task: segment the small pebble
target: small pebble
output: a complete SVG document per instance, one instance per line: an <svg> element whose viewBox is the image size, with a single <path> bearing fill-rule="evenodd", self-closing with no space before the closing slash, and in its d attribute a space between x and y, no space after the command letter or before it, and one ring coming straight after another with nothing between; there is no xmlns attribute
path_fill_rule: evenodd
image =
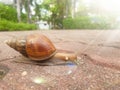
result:
<svg viewBox="0 0 120 90"><path fill-rule="evenodd" d="M27 74L26 70L25 72L24 70L21 75L24 76L28 75Z"/></svg>
<svg viewBox="0 0 120 90"><path fill-rule="evenodd" d="M69 69L68 74L71 74L73 72L70 70Z"/></svg>
<svg viewBox="0 0 120 90"><path fill-rule="evenodd" d="M67 60L70 58L66 57L64 58Z"/></svg>
<svg viewBox="0 0 120 90"><path fill-rule="evenodd" d="M50 88L47 88L47 90L50 90Z"/></svg>
<svg viewBox="0 0 120 90"><path fill-rule="evenodd" d="M35 87L33 86L31 86L31 89Z"/></svg>
<svg viewBox="0 0 120 90"><path fill-rule="evenodd" d="M77 78L73 77L71 78L74 80Z"/></svg>

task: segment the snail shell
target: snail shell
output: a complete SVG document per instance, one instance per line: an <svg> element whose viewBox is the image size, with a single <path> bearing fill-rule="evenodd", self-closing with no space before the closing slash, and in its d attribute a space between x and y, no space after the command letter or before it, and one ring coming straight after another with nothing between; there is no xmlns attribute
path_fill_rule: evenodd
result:
<svg viewBox="0 0 120 90"><path fill-rule="evenodd" d="M23 55L30 58L30 59L39 61L41 60L45 60L50 58L55 55L56 51L56 48L55 47L49 39L45 36L41 34L38 34L34 33L36 34L31 34L24 37L18 38L17 38L10 40L6 41L7 44L14 49L18 51Z"/></svg>

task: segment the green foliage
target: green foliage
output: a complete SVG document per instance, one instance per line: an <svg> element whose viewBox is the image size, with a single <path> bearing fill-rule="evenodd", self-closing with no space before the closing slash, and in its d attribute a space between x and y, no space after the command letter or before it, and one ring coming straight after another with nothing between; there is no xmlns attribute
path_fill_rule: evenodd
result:
<svg viewBox="0 0 120 90"><path fill-rule="evenodd" d="M87 16L80 16L82 17L72 18L67 18L63 20L63 27L66 29L106 29L111 28L110 25L110 23L109 25L106 21L105 22L103 18L99 18L99 20L97 21L92 21L91 18L90 18Z"/></svg>
<svg viewBox="0 0 120 90"><path fill-rule="evenodd" d="M90 27L90 23L91 25L89 18L87 17L81 17L77 18L73 18L75 19L71 18L67 18L63 20L63 27L66 29L81 29L85 28L83 29Z"/></svg>
<svg viewBox="0 0 120 90"><path fill-rule="evenodd" d="M21 21L23 22L27 22L27 15L23 13L21 15Z"/></svg>
<svg viewBox="0 0 120 90"><path fill-rule="evenodd" d="M4 19L16 22L17 20L17 14L16 10L13 6L1 4L0 2L0 19Z"/></svg>
<svg viewBox="0 0 120 90"><path fill-rule="evenodd" d="M35 0L24 0L24 2L22 2L20 6L21 10L21 18L20 22L21 21L25 23L14 23L17 22L18 22L16 8L10 5L0 4L0 30L25 30L36 29L36 26L32 24L25 24L26 21L31 22L42 20L48 21L47 22L52 24L52 28L55 29L63 29L61 28L68 29L110 29L119 28L120 22L116 22L116 17L114 18L112 18L108 16L102 15L99 12L98 14L98 9L90 7L86 7L82 0L80 1L79 6L79 10L76 12L74 12L74 11L76 7L74 5L76 0L70 1L72 0L43 0L43 2L41 3L39 3ZM33 15L31 15L30 8L31 6L34 7L35 14ZM26 13L27 14L23 14L22 12L22 9L25 9ZM72 13L74 13L73 15L72 17ZM96 10L91 10L94 9ZM112 14L111 16L113 17ZM70 18L73 17L75 18Z"/></svg>
<svg viewBox="0 0 120 90"><path fill-rule="evenodd" d="M22 30L33 30L37 29L36 25L32 24L21 23L17 23L5 20L0 20L0 31L9 31Z"/></svg>
<svg viewBox="0 0 120 90"><path fill-rule="evenodd" d="M17 14L16 10L13 6L2 4L0 2L0 31L6 31L21 30L32 30L37 29L36 25L32 24L27 24L25 23L20 22L22 23L17 23ZM22 13L21 15L22 19L23 22L26 22L27 20L27 15Z"/></svg>

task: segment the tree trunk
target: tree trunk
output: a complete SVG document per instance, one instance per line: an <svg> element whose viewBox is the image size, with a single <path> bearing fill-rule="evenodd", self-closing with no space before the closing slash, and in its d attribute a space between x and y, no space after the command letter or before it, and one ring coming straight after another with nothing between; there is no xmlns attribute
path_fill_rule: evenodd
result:
<svg viewBox="0 0 120 90"><path fill-rule="evenodd" d="M18 22L21 22L21 13L20 4L20 0L16 0L16 2L17 14Z"/></svg>
<svg viewBox="0 0 120 90"><path fill-rule="evenodd" d="M27 17L28 23L31 23L30 16L30 0L27 0Z"/></svg>
<svg viewBox="0 0 120 90"><path fill-rule="evenodd" d="M72 1L70 0L66 0L65 7L65 13L64 11L65 15L64 13L65 17L66 18L71 16L71 11Z"/></svg>
<svg viewBox="0 0 120 90"><path fill-rule="evenodd" d="M72 18L76 17L75 16L75 14L76 10L75 12L76 8L76 1L78 0L72 0Z"/></svg>

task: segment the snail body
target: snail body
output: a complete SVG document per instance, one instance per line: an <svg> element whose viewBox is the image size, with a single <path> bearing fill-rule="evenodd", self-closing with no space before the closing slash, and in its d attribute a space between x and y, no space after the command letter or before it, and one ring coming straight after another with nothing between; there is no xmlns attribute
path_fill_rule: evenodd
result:
<svg viewBox="0 0 120 90"><path fill-rule="evenodd" d="M12 48L19 52L26 57L30 58L31 60L38 61L45 60L53 57L54 58L58 58L62 60L76 60L77 58L77 56L75 54L59 52L55 47L53 44L45 35L41 34L33 33L35 34L31 34L20 38L16 38L6 41L7 44Z"/></svg>

